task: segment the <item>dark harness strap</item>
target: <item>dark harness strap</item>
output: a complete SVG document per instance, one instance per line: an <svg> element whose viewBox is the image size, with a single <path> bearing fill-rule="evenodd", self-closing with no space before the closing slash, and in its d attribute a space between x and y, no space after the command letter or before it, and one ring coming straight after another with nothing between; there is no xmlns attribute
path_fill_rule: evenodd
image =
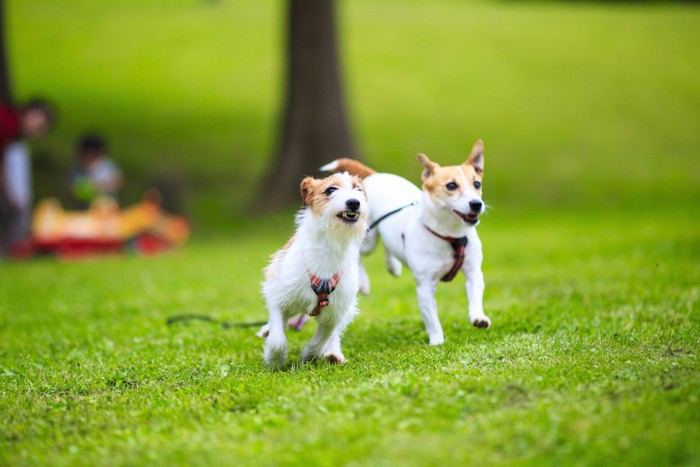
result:
<svg viewBox="0 0 700 467"><path fill-rule="evenodd" d="M382 216L375 221L369 226L368 231L370 231L376 227L376 226L387 218L401 211L406 208L417 205L419 201L415 201L407 205L405 205L387 213Z"/></svg>
<svg viewBox="0 0 700 467"><path fill-rule="evenodd" d="M454 252L454 262L452 267L449 272L444 275L441 279L441 281L446 282L452 281L459 271L463 264L465 257L465 251L468 241L467 237L457 237L459 238L444 236L440 235L428 227L425 226L428 231L439 238L448 242L451 246Z"/></svg>
<svg viewBox="0 0 700 467"><path fill-rule="evenodd" d="M317 296L317 306L311 311L310 316L316 316L320 314L321 308L325 307L329 305L329 300L328 296L334 291L340 281L341 277L339 274L335 274L329 279L322 279L307 270L310 280L310 284L312 289Z"/></svg>

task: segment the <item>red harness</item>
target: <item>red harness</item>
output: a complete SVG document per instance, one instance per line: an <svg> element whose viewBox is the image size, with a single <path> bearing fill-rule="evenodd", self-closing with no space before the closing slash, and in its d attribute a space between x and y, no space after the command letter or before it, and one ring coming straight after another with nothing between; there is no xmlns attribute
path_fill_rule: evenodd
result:
<svg viewBox="0 0 700 467"><path fill-rule="evenodd" d="M428 231L439 238L448 242L451 246L454 252L454 262L450 271L443 276L440 280L444 282L448 282L452 281L459 271L463 264L465 257L465 251L468 241L467 237L457 237L459 238L444 236L440 235L428 227L425 226Z"/></svg>
<svg viewBox="0 0 700 467"><path fill-rule="evenodd" d="M310 280L310 286L317 296L317 306L310 312L310 316L316 316L320 314L321 308L325 307L329 305L329 300L328 295L334 291L340 281L342 274L335 274L329 279L322 279L315 275L307 267L307 273Z"/></svg>

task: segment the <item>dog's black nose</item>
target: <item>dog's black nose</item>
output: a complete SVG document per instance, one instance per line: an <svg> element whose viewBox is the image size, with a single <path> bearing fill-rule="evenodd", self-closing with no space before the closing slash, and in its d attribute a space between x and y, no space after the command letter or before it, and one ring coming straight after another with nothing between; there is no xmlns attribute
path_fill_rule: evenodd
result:
<svg viewBox="0 0 700 467"><path fill-rule="evenodd" d="M356 199L350 199L346 201L346 205L349 210L351 211L355 211L359 210L360 206L360 201Z"/></svg>
<svg viewBox="0 0 700 467"><path fill-rule="evenodd" d="M477 200L473 200L469 202L469 206L472 212L477 212L477 213L481 211L483 203Z"/></svg>

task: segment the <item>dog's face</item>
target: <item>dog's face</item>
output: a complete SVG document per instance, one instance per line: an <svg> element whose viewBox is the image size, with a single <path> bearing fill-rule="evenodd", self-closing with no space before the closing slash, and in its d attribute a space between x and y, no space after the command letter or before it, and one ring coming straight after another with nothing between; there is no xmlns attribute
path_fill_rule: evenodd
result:
<svg viewBox="0 0 700 467"><path fill-rule="evenodd" d="M422 174L423 188L435 204L449 210L466 224L475 225L479 223L479 215L484 212L485 206L482 200L482 182L484 167L484 148L483 143L480 139L474 146L467 161L460 165L443 167L433 162L423 154L418 154L418 159L425 169Z"/></svg>
<svg viewBox="0 0 700 467"><path fill-rule="evenodd" d="M334 174L323 179L305 178L301 183L301 194L305 208L309 207L316 217L325 219L329 226L336 226L353 229L364 232L366 228L366 221L368 214L368 206L363 184L361 179L346 172Z"/></svg>

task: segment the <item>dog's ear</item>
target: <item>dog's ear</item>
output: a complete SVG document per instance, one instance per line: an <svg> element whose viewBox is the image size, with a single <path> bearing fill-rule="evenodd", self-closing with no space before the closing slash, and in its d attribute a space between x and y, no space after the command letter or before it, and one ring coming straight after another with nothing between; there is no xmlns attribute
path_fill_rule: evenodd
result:
<svg viewBox="0 0 700 467"><path fill-rule="evenodd" d="M421 175L423 182L434 173L436 169L440 167L437 163L432 162L425 154L419 153L417 156L418 160L425 168Z"/></svg>
<svg viewBox="0 0 700 467"><path fill-rule="evenodd" d="M468 159L465 163L465 165L471 165L475 170L478 174L482 174L484 170L484 145L482 140L480 139L474 145Z"/></svg>
<svg viewBox="0 0 700 467"><path fill-rule="evenodd" d="M308 206L310 203L313 196L313 188L317 181L312 177L307 177L302 180L300 187L300 192L303 203L303 206Z"/></svg>

